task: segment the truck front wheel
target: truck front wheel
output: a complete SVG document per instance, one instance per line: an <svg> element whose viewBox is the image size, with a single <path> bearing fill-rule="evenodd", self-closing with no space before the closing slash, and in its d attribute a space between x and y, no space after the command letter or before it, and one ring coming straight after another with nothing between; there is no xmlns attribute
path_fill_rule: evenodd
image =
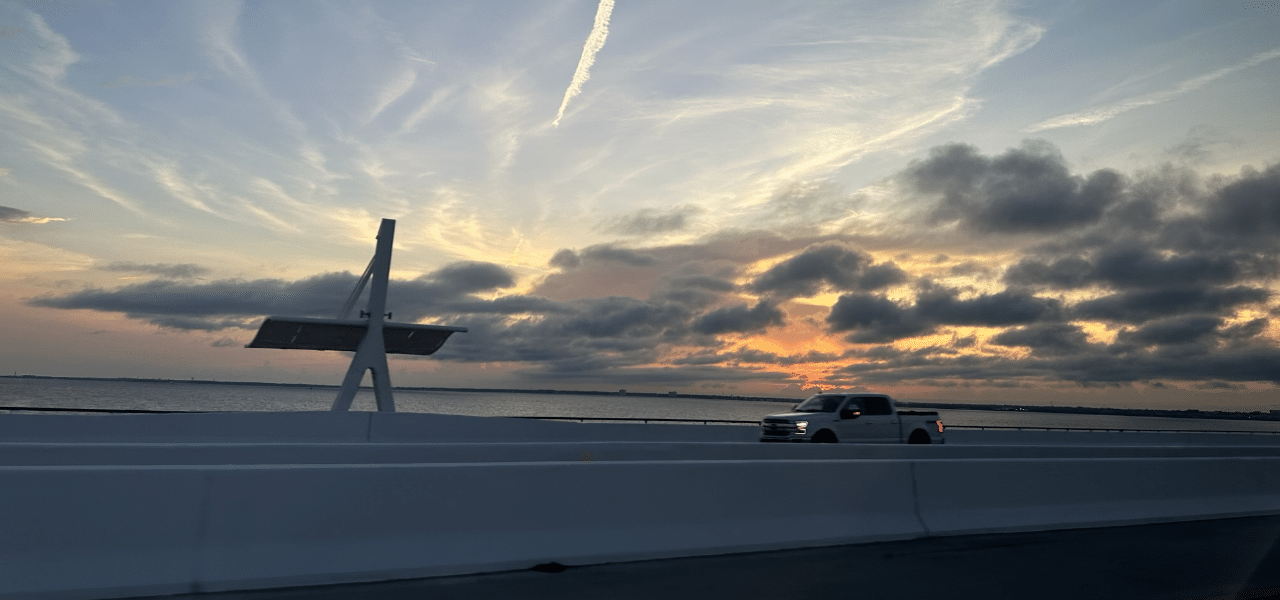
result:
<svg viewBox="0 0 1280 600"><path fill-rule="evenodd" d="M836 443L838 438L829 430L823 430L819 431L812 437L812 443Z"/></svg>
<svg viewBox="0 0 1280 600"><path fill-rule="evenodd" d="M923 430L916 430L909 436L908 443L911 444L931 444L931 439L928 433Z"/></svg>

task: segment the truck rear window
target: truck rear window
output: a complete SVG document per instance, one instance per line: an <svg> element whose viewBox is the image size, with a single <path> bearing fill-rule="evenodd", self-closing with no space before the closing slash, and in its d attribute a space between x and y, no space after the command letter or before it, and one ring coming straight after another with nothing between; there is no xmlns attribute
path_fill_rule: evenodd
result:
<svg viewBox="0 0 1280 600"><path fill-rule="evenodd" d="M869 415L888 415L892 414L887 398L879 397L865 397L861 399L863 407L862 414Z"/></svg>

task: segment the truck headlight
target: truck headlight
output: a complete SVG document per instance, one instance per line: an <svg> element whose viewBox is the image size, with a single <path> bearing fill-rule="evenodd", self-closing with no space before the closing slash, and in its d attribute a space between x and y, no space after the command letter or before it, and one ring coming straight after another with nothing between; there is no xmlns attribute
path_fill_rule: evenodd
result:
<svg viewBox="0 0 1280 600"><path fill-rule="evenodd" d="M808 425L808 421L796 421L795 425L797 429L797 433L805 433Z"/></svg>

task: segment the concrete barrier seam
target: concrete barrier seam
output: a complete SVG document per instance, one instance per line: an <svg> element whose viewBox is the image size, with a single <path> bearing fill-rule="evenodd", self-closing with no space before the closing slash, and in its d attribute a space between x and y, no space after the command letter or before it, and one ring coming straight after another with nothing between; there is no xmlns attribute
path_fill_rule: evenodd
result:
<svg viewBox="0 0 1280 600"><path fill-rule="evenodd" d="M923 517L920 506L920 493L919 495L915 460L908 463L912 489L911 494L913 502L913 508L914 514L924 534L924 537L932 537L931 532Z"/></svg>
<svg viewBox="0 0 1280 600"><path fill-rule="evenodd" d="M208 548L210 536L211 506L214 487L214 471L206 471L203 477L204 491L201 497L200 505L197 511L196 538L197 546L192 549L191 582L191 592L200 592L198 583L204 579L203 567L207 560Z"/></svg>

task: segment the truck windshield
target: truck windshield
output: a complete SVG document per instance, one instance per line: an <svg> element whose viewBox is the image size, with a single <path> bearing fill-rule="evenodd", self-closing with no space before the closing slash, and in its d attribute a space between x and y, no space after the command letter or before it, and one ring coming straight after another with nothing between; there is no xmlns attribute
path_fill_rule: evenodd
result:
<svg viewBox="0 0 1280 600"><path fill-rule="evenodd" d="M801 412L835 412L840 403L843 398L842 396L818 396L816 395L811 397L798 406L794 411Z"/></svg>

